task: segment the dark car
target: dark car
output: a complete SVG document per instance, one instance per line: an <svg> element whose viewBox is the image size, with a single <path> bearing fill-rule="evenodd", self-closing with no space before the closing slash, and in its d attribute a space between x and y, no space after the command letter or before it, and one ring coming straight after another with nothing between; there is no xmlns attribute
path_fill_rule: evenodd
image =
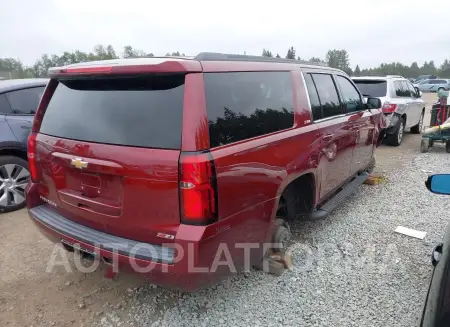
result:
<svg viewBox="0 0 450 327"><path fill-rule="evenodd" d="M295 60L211 53L203 53L193 58L152 58L124 59L72 65L50 70L51 80L42 98L28 143L31 182L27 189L27 204L32 221L53 241L61 243L70 251L81 247L81 253L92 254L110 263L115 260L118 266L148 274L156 284L193 290L260 262L265 252L262 246L265 242L283 243L289 236L286 222L291 219L323 219L363 183L374 164L374 151L379 142L384 120L379 99L372 98L365 101L350 78L340 70ZM224 250L232 260L231 266L216 265Z"/></svg>
<svg viewBox="0 0 450 327"><path fill-rule="evenodd" d="M432 278L427 294L422 317L420 327L445 327L450 326L450 224L449 224L442 242L435 247L432 254L432 263L434 267ZM450 195L450 174L436 174L429 177L425 184L428 189L432 192L438 194Z"/></svg>
<svg viewBox="0 0 450 327"><path fill-rule="evenodd" d="M38 104L46 86L48 79L17 79L13 80L1 80L0 83L0 213L13 211L25 207L25 187L29 180L29 170L27 160L27 140Z"/></svg>

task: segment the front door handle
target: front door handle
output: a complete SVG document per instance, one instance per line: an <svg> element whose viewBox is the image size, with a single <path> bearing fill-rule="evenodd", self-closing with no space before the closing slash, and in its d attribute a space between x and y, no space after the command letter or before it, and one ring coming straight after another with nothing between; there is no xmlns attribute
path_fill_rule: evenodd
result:
<svg viewBox="0 0 450 327"><path fill-rule="evenodd" d="M324 135L322 138L323 141L329 141L333 138L333 134L326 134L328 135Z"/></svg>

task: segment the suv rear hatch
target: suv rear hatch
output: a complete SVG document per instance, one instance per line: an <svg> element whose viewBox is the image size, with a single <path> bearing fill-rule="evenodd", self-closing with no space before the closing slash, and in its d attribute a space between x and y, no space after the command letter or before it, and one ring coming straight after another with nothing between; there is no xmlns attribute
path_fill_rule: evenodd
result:
<svg viewBox="0 0 450 327"><path fill-rule="evenodd" d="M383 105L385 101L387 94L387 83L386 79L362 79L358 78L356 79L352 79L364 97L375 97L380 99Z"/></svg>
<svg viewBox="0 0 450 327"><path fill-rule="evenodd" d="M178 180L178 164L180 155L185 74L171 73L172 74L134 75L61 76L53 80L54 91L45 110L35 144L36 173L41 198L54 207L57 212L69 219L91 228L134 240L156 244L171 241L157 236L160 232L174 236L180 223Z"/></svg>

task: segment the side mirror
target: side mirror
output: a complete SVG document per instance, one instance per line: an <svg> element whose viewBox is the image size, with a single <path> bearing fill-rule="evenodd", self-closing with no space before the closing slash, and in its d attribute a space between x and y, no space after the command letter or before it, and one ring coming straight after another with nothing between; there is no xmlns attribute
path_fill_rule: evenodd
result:
<svg viewBox="0 0 450 327"><path fill-rule="evenodd" d="M419 89L418 87L414 87L415 90L418 97L422 97L422 93Z"/></svg>
<svg viewBox="0 0 450 327"><path fill-rule="evenodd" d="M378 98L368 97L367 100L366 105L369 110L372 109L380 109L382 106L381 100Z"/></svg>
<svg viewBox="0 0 450 327"><path fill-rule="evenodd" d="M437 174L433 175L430 175L425 183L426 186L428 190L429 190L433 193L439 194L450 195L450 174Z"/></svg>

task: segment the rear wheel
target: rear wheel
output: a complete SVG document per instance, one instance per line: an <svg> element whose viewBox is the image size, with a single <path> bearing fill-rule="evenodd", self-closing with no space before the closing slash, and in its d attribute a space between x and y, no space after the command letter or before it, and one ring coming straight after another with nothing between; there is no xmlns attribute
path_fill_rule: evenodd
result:
<svg viewBox="0 0 450 327"><path fill-rule="evenodd" d="M438 92L443 91L445 89L443 87L439 87L438 90Z"/></svg>
<svg viewBox="0 0 450 327"><path fill-rule="evenodd" d="M25 196L25 189L29 181L30 177L28 162L21 158L12 156L4 156L0 158L0 213L11 212L22 208L26 205Z"/></svg>
<svg viewBox="0 0 450 327"><path fill-rule="evenodd" d="M450 153L450 141L447 141L446 144L446 152L449 153Z"/></svg>
<svg viewBox="0 0 450 327"><path fill-rule="evenodd" d="M418 134L420 134L422 130L424 117L424 112L422 111L418 124L412 127L411 128L411 133Z"/></svg>
<svg viewBox="0 0 450 327"><path fill-rule="evenodd" d="M386 140L387 144L394 146L398 146L401 144L403 137L404 133L404 129L405 123L403 118L399 118L397 123L395 132L393 134L389 134L386 136Z"/></svg>

